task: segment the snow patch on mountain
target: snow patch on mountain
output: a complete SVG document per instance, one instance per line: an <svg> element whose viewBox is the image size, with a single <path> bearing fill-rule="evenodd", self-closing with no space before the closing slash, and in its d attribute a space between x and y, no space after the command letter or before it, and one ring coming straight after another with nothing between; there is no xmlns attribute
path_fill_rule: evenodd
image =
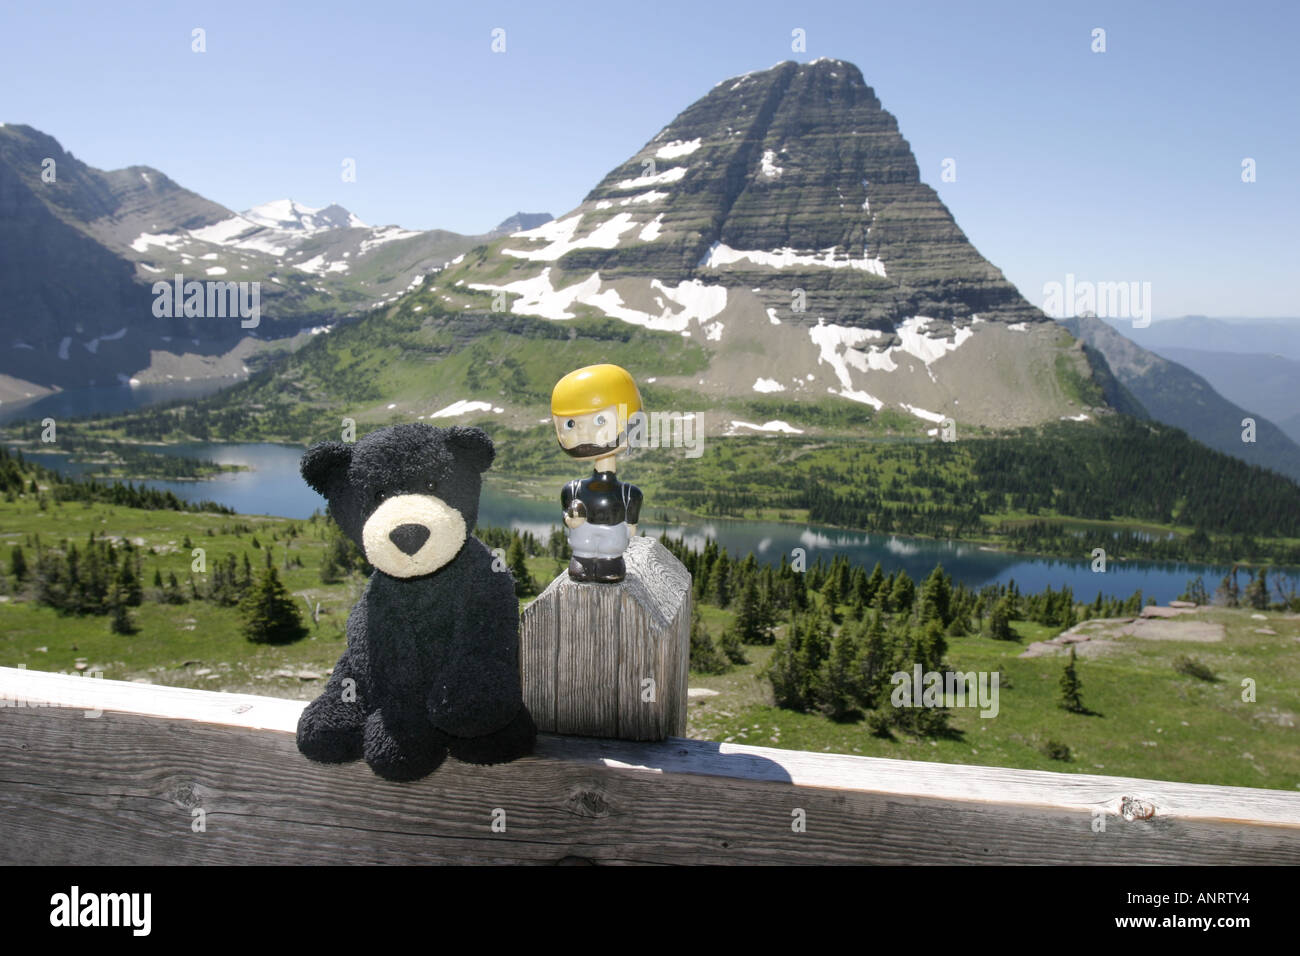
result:
<svg viewBox="0 0 1300 956"><path fill-rule="evenodd" d="M501 253L518 258L539 261L554 261L570 251L579 248L596 248L611 249L616 247L622 234L637 225L629 213L621 213L601 223L589 235L579 238L573 237L583 217L580 213L563 220L553 220L533 230L517 234L512 238L525 238L548 241L544 248L523 250L503 248Z"/></svg>
<svg viewBox="0 0 1300 956"><path fill-rule="evenodd" d="M946 416L904 403L900 403L900 407L911 414L924 420L936 423L941 423L945 420Z"/></svg>
<svg viewBox="0 0 1300 956"><path fill-rule="evenodd" d="M741 428L764 432L794 434L802 434L803 430L792 426L786 422L779 420L772 420L760 425L737 420L731 420L727 435L734 435Z"/></svg>
<svg viewBox="0 0 1300 956"><path fill-rule="evenodd" d="M309 235L330 229L345 228L370 228L355 215L335 205L319 208L308 207L289 199L279 199L254 207L241 214L244 218L258 225L271 229L298 232Z"/></svg>
<svg viewBox="0 0 1300 956"><path fill-rule="evenodd" d="M418 231L407 230L397 226L385 226L375 230L371 237L362 241L359 250L359 255L364 255L381 245L397 240L409 238L421 235Z"/></svg>
<svg viewBox="0 0 1300 956"><path fill-rule="evenodd" d="M651 280L650 286L664 304L659 315L628 307L614 287L602 289L603 283L597 271L587 278L558 289L553 286L548 265L539 276L502 285L469 282L467 288L487 292L504 291L520 296L510 306L511 313L538 316L553 320L571 319L575 315L568 310L575 304L591 305L610 317L655 330L688 333L692 320L704 326L726 308L727 290L723 286L707 285L699 280L685 280L670 288L657 279ZM718 328L708 327L706 335L721 337L721 323L714 323Z"/></svg>
<svg viewBox="0 0 1300 956"><path fill-rule="evenodd" d="M428 418L456 417L474 411L492 411L496 413L504 412L502 408L492 406L490 402L461 399L444 408L429 414Z"/></svg>
<svg viewBox="0 0 1300 956"><path fill-rule="evenodd" d="M654 202L667 197L670 193L659 191L652 190L620 200L619 205L624 206L631 204ZM606 202L606 206L611 205Z"/></svg>
<svg viewBox="0 0 1300 956"><path fill-rule="evenodd" d="M783 172L783 167L775 164L776 154L774 150L768 150L763 153L761 160L760 169L761 174L766 178L771 179L779 178Z"/></svg>
<svg viewBox="0 0 1300 956"><path fill-rule="evenodd" d="M774 379L758 377L752 386L752 390L762 393L780 392L785 391L784 385Z"/></svg>
<svg viewBox="0 0 1300 956"><path fill-rule="evenodd" d="M662 226L663 214L661 213L643 228L638 235L638 238L643 241L652 241L658 238L662 232Z"/></svg>
<svg viewBox="0 0 1300 956"><path fill-rule="evenodd" d="M171 251L178 251L180 246L188 240L180 236L168 234L155 234L143 233L131 243L131 247L134 251L142 253L147 252L149 247L153 245L160 246Z"/></svg>
<svg viewBox="0 0 1300 956"><path fill-rule="evenodd" d="M325 255L322 253L306 261L295 264L295 268L312 274L323 275L328 272L348 272L349 264L344 261L337 261L326 264Z"/></svg>
<svg viewBox="0 0 1300 956"><path fill-rule="evenodd" d="M622 180L615 184L613 188L621 190L632 189L640 189L657 185L662 185L680 181L685 175L688 167L673 167L658 173Z"/></svg>
<svg viewBox="0 0 1300 956"><path fill-rule="evenodd" d="M757 265L763 265L778 269L809 266L815 267L855 269L886 277L885 265L880 259L868 257L857 259L837 255L834 247L823 250L820 255L803 253L791 248L783 248L768 252L757 250L736 250L720 242L714 242L700 265L705 268L717 268L747 260Z"/></svg>
<svg viewBox="0 0 1300 956"><path fill-rule="evenodd" d="M655 154L658 159L674 159L689 155L701 147L701 138L696 138L688 141L673 141L658 148Z"/></svg>
<svg viewBox="0 0 1300 956"><path fill-rule="evenodd" d="M956 349L975 334L970 327L954 329L954 340L950 342L945 338L934 339L924 334L924 329L934 320L928 317L914 316L903 321L896 330L902 343L899 348L921 359L927 366L935 360Z"/></svg>

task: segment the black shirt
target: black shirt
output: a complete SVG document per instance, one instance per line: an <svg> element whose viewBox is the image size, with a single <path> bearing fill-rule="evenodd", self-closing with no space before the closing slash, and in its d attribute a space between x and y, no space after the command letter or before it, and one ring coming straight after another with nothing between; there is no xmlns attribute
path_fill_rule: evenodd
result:
<svg viewBox="0 0 1300 956"><path fill-rule="evenodd" d="M561 495L562 508L567 511L572 501L579 500L585 508L585 516L588 521L602 525L616 525L625 521L629 524L637 524L643 497L640 489L629 483L620 482L613 471L593 471L592 475L584 479L571 481L564 486Z"/></svg>

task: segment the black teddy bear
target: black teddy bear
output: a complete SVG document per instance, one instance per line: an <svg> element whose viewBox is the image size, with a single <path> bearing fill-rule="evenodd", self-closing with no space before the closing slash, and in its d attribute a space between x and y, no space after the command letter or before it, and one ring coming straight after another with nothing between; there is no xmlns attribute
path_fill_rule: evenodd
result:
<svg viewBox="0 0 1300 956"><path fill-rule="evenodd" d="M376 774L394 780L415 780L434 770L448 754L470 763L501 763L532 752L537 729L523 703L519 664L519 615L513 580L508 570L494 570L492 553L470 533L476 524L482 473L491 465L495 448L480 428L403 424L374 431L355 443L327 442L312 446L303 457L300 471L308 484L327 498L333 518L375 569L347 622L347 645L323 693L303 711L296 734L300 751L314 761L341 762L364 758Z"/></svg>

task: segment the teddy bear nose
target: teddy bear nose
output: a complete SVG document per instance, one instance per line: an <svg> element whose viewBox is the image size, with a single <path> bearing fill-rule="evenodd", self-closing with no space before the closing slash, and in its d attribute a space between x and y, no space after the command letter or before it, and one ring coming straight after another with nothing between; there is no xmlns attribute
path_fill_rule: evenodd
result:
<svg viewBox="0 0 1300 956"><path fill-rule="evenodd" d="M410 523L401 525L391 531L389 535L390 540L404 553L408 555L413 555L418 552L430 535L429 529L421 524Z"/></svg>

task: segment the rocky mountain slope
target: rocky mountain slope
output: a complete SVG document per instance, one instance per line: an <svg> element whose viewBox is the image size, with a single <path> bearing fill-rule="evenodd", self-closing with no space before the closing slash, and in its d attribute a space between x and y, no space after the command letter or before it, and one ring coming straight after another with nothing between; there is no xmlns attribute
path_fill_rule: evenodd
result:
<svg viewBox="0 0 1300 956"><path fill-rule="evenodd" d="M579 206L555 220L495 241L432 279L445 303L454 308L493 309L563 322L578 317L606 317L687 337L708 350L708 369L688 379L664 378L660 383L717 398L771 396L798 403L829 396L902 413L935 426L946 417L972 425L1003 427L1065 418L1082 419L1108 410L1096 371L1078 343L1027 301L970 243L932 188L923 183L908 143L853 64L824 58L808 64L786 63L721 82L600 181Z"/></svg>
<svg viewBox="0 0 1300 956"><path fill-rule="evenodd" d="M1300 441L1300 361L1274 354L1215 352L1192 348L1164 347L1153 351L1203 377L1221 396L1253 413L1268 418L1284 430L1293 441Z"/></svg>
<svg viewBox="0 0 1300 956"><path fill-rule="evenodd" d="M1062 322L1070 332L1100 352L1117 379L1140 403L1154 420L1180 428L1204 444L1244 461L1263 466L1300 481L1300 448L1282 429L1256 412L1247 411L1222 396L1200 375L1133 342L1108 323L1095 317L1075 317ZM1242 420L1249 416L1256 420L1256 441L1251 443L1242 442Z"/></svg>
<svg viewBox="0 0 1300 956"><path fill-rule="evenodd" d="M0 401L35 395L52 388L181 377L242 377L268 340L288 340L388 303L465 251L522 221L535 226L546 214L518 214L485 236L466 236L442 230L418 232L394 226L371 227L337 204L315 209L286 198L238 214L183 188L158 170L143 165L105 172L85 165L48 135L27 126L0 125L0 344ZM232 317L160 317L154 314L153 282L171 281L178 273L188 280L259 282L260 324L248 330Z"/></svg>

